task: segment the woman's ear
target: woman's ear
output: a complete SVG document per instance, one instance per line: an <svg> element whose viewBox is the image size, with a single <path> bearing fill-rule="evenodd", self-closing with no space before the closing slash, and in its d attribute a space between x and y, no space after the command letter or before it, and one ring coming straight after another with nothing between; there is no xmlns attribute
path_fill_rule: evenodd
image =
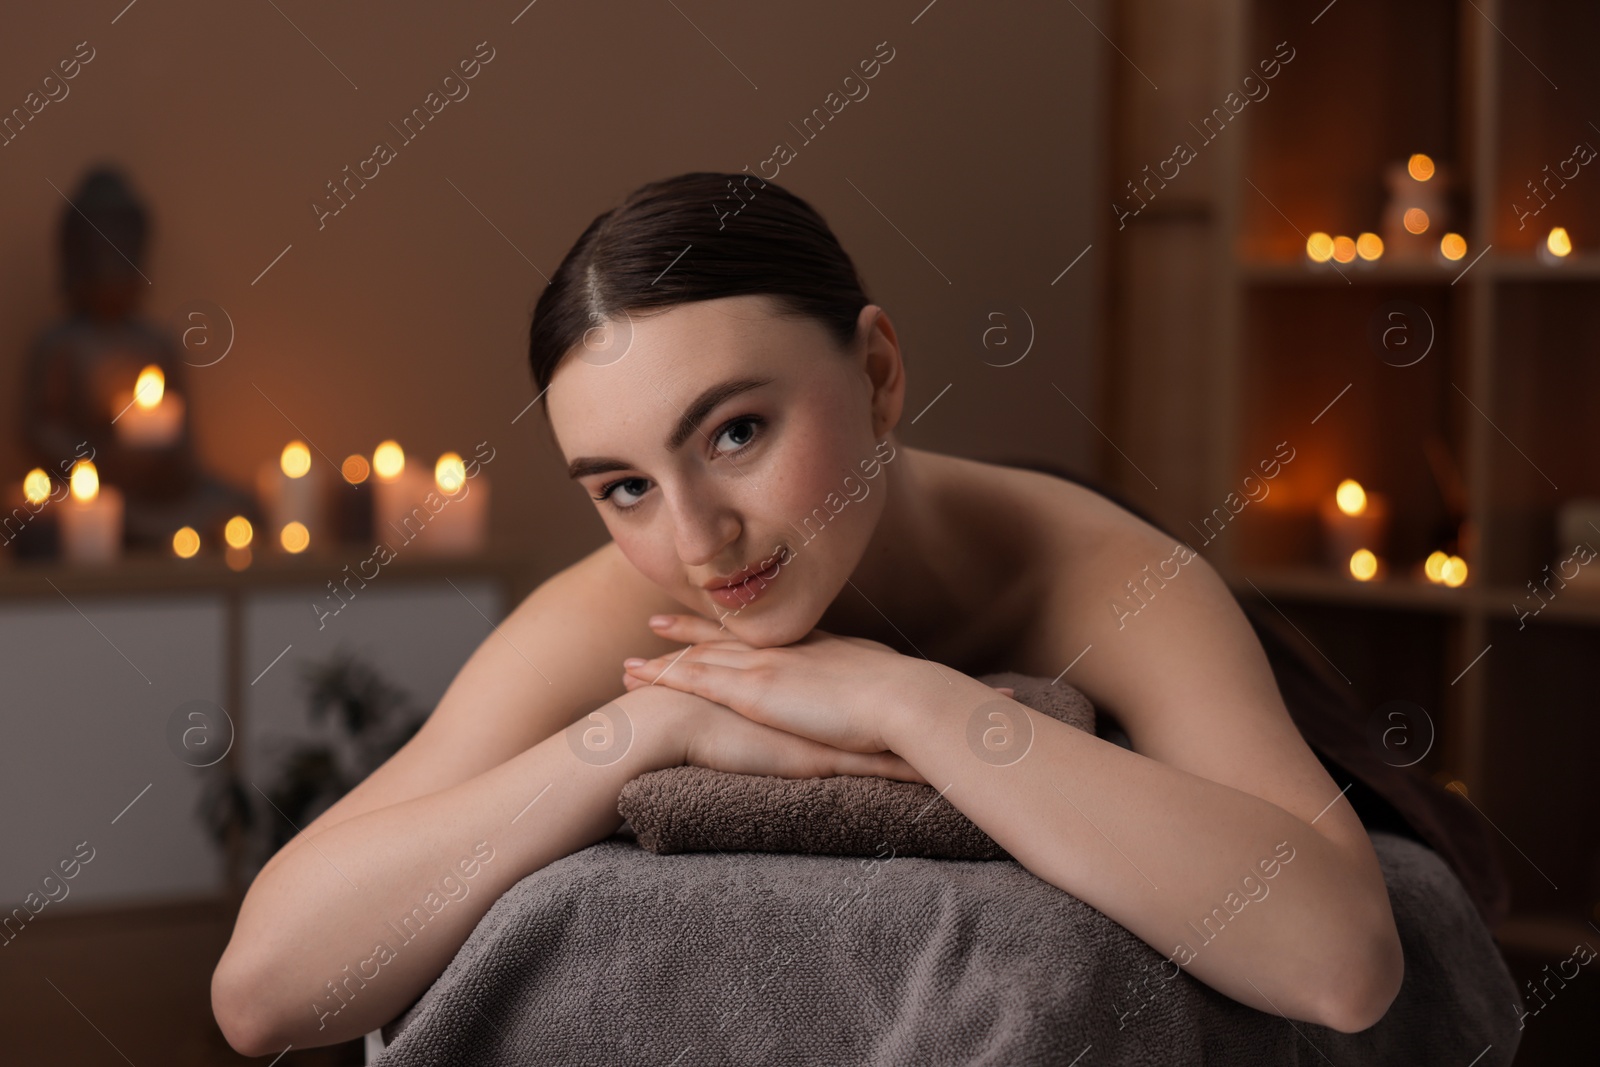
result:
<svg viewBox="0 0 1600 1067"><path fill-rule="evenodd" d="M871 387L872 435L880 439L896 427L903 411L905 388L904 368L896 333L887 312L877 305L869 304L862 308L858 318L857 332L864 346L864 369Z"/></svg>

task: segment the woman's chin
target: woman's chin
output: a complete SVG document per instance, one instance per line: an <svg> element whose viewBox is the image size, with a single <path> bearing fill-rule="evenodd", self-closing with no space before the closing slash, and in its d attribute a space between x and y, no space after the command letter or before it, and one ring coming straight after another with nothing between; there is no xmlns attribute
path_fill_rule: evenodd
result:
<svg viewBox="0 0 1600 1067"><path fill-rule="evenodd" d="M753 617L747 612L737 616L731 613L721 620L723 627L732 638L755 648L777 647L791 644L802 639L810 632L814 625L803 619L795 619L787 613L764 613L758 617Z"/></svg>

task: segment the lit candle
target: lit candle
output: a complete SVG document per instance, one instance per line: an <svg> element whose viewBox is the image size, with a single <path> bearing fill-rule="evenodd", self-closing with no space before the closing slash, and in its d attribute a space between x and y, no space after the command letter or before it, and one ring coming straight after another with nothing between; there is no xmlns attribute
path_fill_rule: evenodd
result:
<svg viewBox="0 0 1600 1067"><path fill-rule="evenodd" d="M1378 559L1372 551L1366 548L1359 548L1350 556L1348 564L1349 573L1358 581L1370 581L1378 574L1380 568Z"/></svg>
<svg viewBox="0 0 1600 1067"><path fill-rule="evenodd" d="M1385 499L1379 495L1367 493L1357 480L1347 479L1340 483L1333 496L1324 500L1321 510L1321 518L1329 564L1341 570L1351 569L1352 556L1363 549L1375 553L1383 551L1387 527L1388 511Z"/></svg>
<svg viewBox="0 0 1600 1067"><path fill-rule="evenodd" d="M1384 250L1393 258L1406 262L1423 262L1439 254L1437 243L1432 235L1450 224L1447 196L1450 182L1449 175L1424 153L1414 153L1403 163L1395 163L1386 168L1385 179L1388 193L1380 225Z"/></svg>
<svg viewBox="0 0 1600 1067"><path fill-rule="evenodd" d="M183 559L193 558L198 552L201 544L198 532L192 527L184 526L173 534L172 544L175 555Z"/></svg>
<svg viewBox="0 0 1600 1067"><path fill-rule="evenodd" d="M148 365L140 373L133 390L119 395L117 399L117 413L112 417L118 441L128 448L152 449L169 447L179 442L182 433L185 409L183 398L165 390L164 374L157 365Z"/></svg>
<svg viewBox="0 0 1600 1067"><path fill-rule="evenodd" d="M1326 233L1319 231L1313 233L1307 238L1306 247L1306 254L1309 262L1313 264L1325 264L1333 257L1335 249L1335 240Z"/></svg>
<svg viewBox="0 0 1600 1067"><path fill-rule="evenodd" d="M1572 244L1567 230L1563 227L1553 227L1549 233L1544 243L1539 246L1537 254L1539 260L1546 265L1553 266L1560 264L1572 252Z"/></svg>
<svg viewBox="0 0 1600 1067"><path fill-rule="evenodd" d="M371 465L363 455L353 454L346 458L341 466L342 484L337 486L334 502L334 517L338 536L349 543L364 544L371 540L373 532L373 483L371 477Z"/></svg>
<svg viewBox="0 0 1600 1067"><path fill-rule="evenodd" d="M254 537L253 526L244 515L236 515L229 519L224 528L224 539L226 543L225 559L228 566L235 571L241 571L248 567L252 559L251 545Z"/></svg>
<svg viewBox="0 0 1600 1067"><path fill-rule="evenodd" d="M100 487L97 469L91 461L84 460L74 464L70 482L71 498L62 502L60 516L62 545L65 557L71 562L96 564L112 562L120 556L122 547L124 504L122 493L113 486Z"/></svg>
<svg viewBox="0 0 1600 1067"><path fill-rule="evenodd" d="M402 447L392 439L381 443L374 452L372 469L375 476L374 493L374 536L395 550L421 536L429 524L431 513L424 503L432 484L425 474L408 465Z"/></svg>
<svg viewBox="0 0 1600 1067"><path fill-rule="evenodd" d="M303 441L293 441L284 447L277 463L264 463L258 473L258 492L265 508L269 528L279 531L296 522L304 527L310 536L321 536L321 472L313 465L311 451Z"/></svg>
<svg viewBox="0 0 1600 1067"><path fill-rule="evenodd" d="M429 509L432 514L425 532L417 541L418 549L427 553L455 555L479 553L484 549L487 531L489 487L487 478L480 471L473 477L468 476L462 459L457 453L447 452L436 462L434 484L437 510Z"/></svg>

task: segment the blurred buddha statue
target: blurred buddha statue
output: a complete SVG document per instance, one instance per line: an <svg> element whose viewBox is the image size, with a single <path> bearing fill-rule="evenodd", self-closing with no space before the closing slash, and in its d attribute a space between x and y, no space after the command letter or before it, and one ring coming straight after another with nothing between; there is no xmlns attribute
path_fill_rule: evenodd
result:
<svg viewBox="0 0 1600 1067"><path fill-rule="evenodd" d="M150 284L140 266L146 262L149 223L146 211L120 173L104 166L88 174L63 210L59 232L63 287L70 316L45 331L32 347L22 397L25 447L31 463L50 472L68 472L73 457L91 456L103 483L120 487L126 498L126 540L133 546L165 546L180 526L194 526L208 544L217 544L222 524L233 514L258 515L251 496L205 473L194 452L187 406L186 365L168 334L138 314Z"/></svg>

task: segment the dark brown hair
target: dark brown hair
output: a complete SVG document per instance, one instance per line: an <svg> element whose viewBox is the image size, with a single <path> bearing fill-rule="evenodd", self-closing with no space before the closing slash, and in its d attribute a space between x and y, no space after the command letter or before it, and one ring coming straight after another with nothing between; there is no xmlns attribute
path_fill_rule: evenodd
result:
<svg viewBox="0 0 1600 1067"><path fill-rule="evenodd" d="M542 395L560 364L593 326L629 313L736 295L765 294L776 299L780 313L814 318L825 327L842 352L853 338L860 309L870 302L853 263L821 216L806 202L780 186L745 173L692 172L645 184L632 192L619 205L595 218L569 251L537 301L530 328L529 355L535 386Z"/></svg>

